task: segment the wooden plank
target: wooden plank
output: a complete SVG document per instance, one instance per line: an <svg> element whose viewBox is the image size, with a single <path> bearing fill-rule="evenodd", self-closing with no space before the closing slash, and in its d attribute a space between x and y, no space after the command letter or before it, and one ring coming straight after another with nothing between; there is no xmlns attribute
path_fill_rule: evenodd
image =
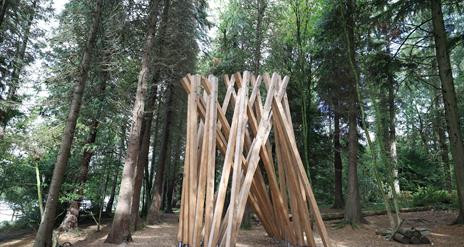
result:
<svg viewBox="0 0 464 247"><path fill-rule="evenodd" d="M181 84L183 88L186 92L188 94L192 93L191 92L190 83L188 81L187 77L183 77L181 80Z"/></svg>
<svg viewBox="0 0 464 247"><path fill-rule="evenodd" d="M304 226L309 246L315 246L315 243L311 225L309 221L311 217L308 211L307 200L304 185L302 179L298 177L297 181L300 188L298 193L302 196L298 198L299 202L300 210L303 215L302 225ZM285 114L288 119L288 126L291 133L291 138L295 139L291 117L291 114L288 101L287 95L285 91L282 91L279 93L282 97L282 105L284 106ZM284 77L284 83L288 83L288 77ZM285 147L289 147L286 144ZM297 171L294 173L297 174Z"/></svg>
<svg viewBox="0 0 464 247"><path fill-rule="evenodd" d="M306 238L309 246L315 246L314 238L310 223L310 218L307 205L303 199L302 192L303 187L299 186L301 185L300 179L296 172L295 167L291 165L286 165L285 167L289 183L291 184L291 193L288 193L296 199L297 206L295 209L297 213L293 213L294 216L299 216L293 220L295 221L299 221L303 231L306 233ZM288 164L291 162L291 154L292 150L289 147L287 140L283 136L283 126L281 126L279 122L274 125L278 136L278 141L283 151L283 155L285 158L285 162Z"/></svg>
<svg viewBox="0 0 464 247"><path fill-rule="evenodd" d="M311 208L312 214L315 218L319 233L323 242L324 246L331 246L329 238L316 201L313 192L304 168L302 160L297 147L296 142L293 138L290 138L291 134L291 131L288 126L288 121L283 107L281 102L277 100L273 100L273 109L274 115L283 127L284 137L288 142L292 151L292 155L297 167L298 175L302 180L305 186L306 193L308 197Z"/></svg>
<svg viewBox="0 0 464 247"><path fill-rule="evenodd" d="M271 127L270 121L271 113L271 105L273 96L276 89L277 79L277 74L273 74L273 79L266 98L266 102L264 106L264 111L258 127L258 132L253 142L247 157L248 167L246 175L241 188L238 201L239 203L237 210L237 216L235 216L235 220L237 223L242 221L244 211L252 180L258 164L259 160L259 151L262 145L267 139L269 135ZM234 242L230 243L234 246L236 237L235 235L230 237Z"/></svg>
<svg viewBox="0 0 464 247"><path fill-rule="evenodd" d="M292 245L301 246L305 245L304 238L301 223L298 204L297 196L295 193L297 190L297 185L295 182L295 176L289 168L289 161L286 147L284 145L286 144L281 142L282 137L282 133L278 126L275 117L273 116L274 127L276 139L276 143L279 143L280 158L279 162L282 163L283 167L285 171L286 179L289 193L288 194L289 199L292 218L293 219L291 223L293 230L294 236L291 240ZM281 98L281 89L280 87L276 94L279 99ZM281 86L285 87L287 85L282 82Z"/></svg>
<svg viewBox="0 0 464 247"><path fill-rule="evenodd" d="M232 238L234 236L235 228L235 213L238 194L240 190L239 185L240 181L240 177L241 165L242 161L241 158L244 144L245 130L247 122L247 118L246 113L248 88L247 87L250 76L249 72L245 71L243 76L243 80L236 80L241 74L235 74L236 81L240 87L237 101L240 102L239 121L237 133L237 137L235 145L234 155L233 172L230 197L229 212L228 222L225 240L226 242L226 246L233 246L230 244L236 244Z"/></svg>
<svg viewBox="0 0 464 247"><path fill-rule="evenodd" d="M273 221L271 225L273 229L277 229L276 223L274 221L274 216L272 210L272 204L268 194L266 191L266 187L264 183L264 179L260 171L258 170L255 175L257 180L253 180L252 186L257 186L257 190L258 192L257 197L262 199L258 200L267 217ZM249 131L246 131L245 146L248 149L252 142L249 140ZM238 82L242 80L240 74L235 74L233 78L235 78L234 80ZM233 91L231 99L235 102L235 91ZM276 230L268 233L272 235L279 231ZM246 161L241 164L246 168ZM218 110L221 116L225 114ZM224 122L227 121L224 116L222 119L225 119ZM245 159L243 156L242 160L245 161ZM225 81L228 80L226 76Z"/></svg>
<svg viewBox="0 0 464 247"><path fill-rule="evenodd" d="M267 192L265 192L264 180L262 176L258 170L257 174L258 181L253 180L252 187L255 188L256 186L257 191L261 191L255 194L257 195L257 196L265 199L261 201L258 202L262 205L259 206L264 209L270 208L269 207L270 204L271 206L271 202L269 199L267 195ZM242 163L245 167L246 165L246 163L244 163L245 159L242 155ZM271 225L275 228L275 224ZM261 220L264 222L264 219ZM264 210L267 211L269 210Z"/></svg>
<svg viewBox="0 0 464 247"><path fill-rule="evenodd" d="M253 87L251 95L250 94L248 105L253 106L255 102L257 95L259 92L260 86L262 81L262 77L260 74L257 79L253 84Z"/></svg>
<svg viewBox="0 0 464 247"><path fill-rule="evenodd" d="M201 77L201 84L203 87L205 91L208 95L211 94L212 90L212 86L211 86L209 78L208 79L204 77Z"/></svg>
<svg viewBox="0 0 464 247"><path fill-rule="evenodd" d="M264 184L264 180L260 170L258 169L253 180L252 185L253 186L255 182L260 188L258 196L264 199L266 201L260 200L257 202L263 202L265 207L266 218L271 221L271 228L273 231L268 232L270 236L280 238L279 229L278 231L279 226L282 227L282 225L277 225L277 221L275 211L275 207L279 207L274 203L272 203L267 192ZM251 126L251 131L253 136L255 136L257 132L257 128L258 124L252 110L252 106L247 106L247 113L249 120L249 126ZM263 162L272 166L272 159L268 158L273 155L269 152L269 156L263 158ZM253 92L259 92L259 80L253 86ZM240 74L235 76L237 82L241 81ZM248 139L246 145L248 149L251 145L251 139L249 142ZM254 99L258 94L253 95L255 96L251 96L249 100ZM272 180L272 175L268 170L268 174L271 174L271 176L268 175L268 178ZM271 190L273 188L271 180ZM250 131L248 129L247 133L248 135ZM243 162L244 165L248 163ZM237 222L237 229L239 225ZM283 227L288 226L284 224ZM246 169L246 166L243 167Z"/></svg>
<svg viewBox="0 0 464 247"><path fill-rule="evenodd" d="M319 209L314 207L315 200L298 151L295 147L295 138L291 120L291 116L285 88L289 81L288 77L284 77L281 88L273 84L280 82L280 77L275 73L270 81L268 75L264 75L256 80L252 77L252 90L249 98L243 97L245 102L245 115L237 118L237 104L242 100L240 96L242 87L247 89L248 80L242 80L241 75L237 73L230 78L225 76L224 81L228 88L222 107L216 99L212 108L210 100L198 97L194 108L198 109L196 124L199 128L188 131L192 135L196 135L196 150L190 146L189 156L186 148L186 161L194 150L204 152L210 151L210 145L217 147L225 155L222 178L218 188L218 197L215 203L215 207L211 209L211 226L207 227L206 204L204 210L205 219L204 234L204 246L215 246L221 240L220 244L230 246L235 244L238 228L243 217L244 209L248 201L270 235L282 239L287 239L296 244L305 244L302 234L306 236L307 241L310 246L315 246L310 220L307 202L315 218L318 229L325 247L330 245L324 225L318 222ZM197 162L188 162L196 168L186 166L183 170L189 172L183 182L192 186L183 186L183 193L181 199L187 205L181 205L180 240L185 235L183 231L185 223L189 221L193 215L195 221L193 230L189 228L188 233L195 231L184 243L199 246L198 237L201 233L201 221L203 214L200 204L203 204L202 194L208 193L210 177L202 178L211 171L210 166L214 167L214 162L209 161L210 153L197 158ZM273 162L271 145L267 139L272 125L270 118L274 114L279 115L272 121L280 136L275 138L279 146L277 151L279 171L277 176ZM195 80L202 84L206 94L211 94L213 89L208 80L188 75L181 81L185 91L196 94L192 88ZM286 185L293 201L292 211L294 216L294 221L299 224L299 236L297 240L289 221L287 200ZM226 218L221 218L224 207L225 193L232 166L234 164L232 189L231 200L226 212ZM263 108L259 90L259 84L262 79L269 91L272 90L272 95L268 94ZM231 127L225 115L229 102L233 102L235 106ZM209 128L210 111L214 108L217 116L216 128ZM268 177L269 187L264 183L264 179L258 166L261 159ZM196 204L196 210L191 211L189 198L195 200L200 200ZM208 161L206 167L198 166L198 160L205 162L203 156ZM248 127L240 126L238 122L245 121L248 116ZM267 119L268 123L263 130L263 119ZM239 142L242 150L232 147ZM234 82L239 88L239 93L235 93ZM232 131L237 135L240 129L240 136L233 138ZM188 192L196 191L196 197L191 193L184 193L184 189ZM198 149L198 143L203 140L202 148ZM214 192L214 172L213 175L212 191ZM244 150L248 151L246 157L242 154ZM198 136L202 131L206 131L203 136ZM195 172L201 176L190 176ZM227 177L223 171L228 168ZM210 143L211 134L215 136ZM202 118L206 127L200 127L203 123ZM219 195L222 190L222 201ZM205 192L200 189L205 188Z"/></svg>
<svg viewBox="0 0 464 247"><path fill-rule="evenodd" d="M208 161L210 153L209 148L211 148L210 142L213 140L209 137L214 133L215 133L215 129L212 129L213 122L216 122L216 120L212 118L212 111L216 112L215 105L215 100L213 101L212 97L206 97L206 115L204 119L204 123L203 140L201 147L200 157L199 164L200 168L198 180L198 188L196 196L195 215L194 227L193 234L193 246L200 246L201 232L203 225L203 217L205 201L206 186L207 170L207 166L209 165L209 161ZM202 85L206 88L209 83L207 82L203 82ZM202 81L206 81L206 79L202 77ZM212 90L209 90L210 95Z"/></svg>
<svg viewBox="0 0 464 247"><path fill-rule="evenodd" d="M283 205L287 210L288 208L288 201L287 188L285 168L284 156L282 148L280 143L279 142L278 137L278 133L275 132L276 143L279 143L276 147L276 155L278 166L278 172L280 188L279 187L282 197L283 201ZM285 229L284 235L284 239L288 241L293 245L294 245L298 242L297 241L295 233L295 228L291 227L289 227ZM289 219L289 215L287 211L287 213L285 216L287 221Z"/></svg>
<svg viewBox="0 0 464 247"><path fill-rule="evenodd" d="M233 155L235 147L235 140L237 136L236 134L239 120L239 114L240 108L238 103L236 100L235 104L233 117L228 139L221 179L218 186L217 197L214 209L211 231L210 234L208 244L209 247L215 247L217 242L219 228L221 221L224 206L224 202L226 194L227 186L233 160Z"/></svg>
<svg viewBox="0 0 464 247"><path fill-rule="evenodd" d="M197 165L198 159L197 154L198 148L197 135L196 131L198 128L198 113L196 109L191 111L190 126L189 125L191 137L190 141L189 164L189 202L188 200L189 206L188 218L189 216L188 225L188 239L187 244L193 244L193 229L195 214L196 199L197 187ZM190 82L193 90L192 95L193 95L191 104L195 107L197 105L199 98L196 91L199 85L199 77L195 76Z"/></svg>
<svg viewBox="0 0 464 247"><path fill-rule="evenodd" d="M279 238L283 238L283 233L289 230L290 224L288 217L288 213L286 204L284 204L283 198L279 189L274 169L274 166L272 158L272 153L269 142L267 141L265 146L260 150L260 155L264 165L264 167L268 176L271 194L273 198L274 218L277 220L281 221L279 225L281 229ZM257 123L252 107L250 106L248 111L250 120L249 122L252 131L256 132L257 127ZM255 96L259 99L256 101L257 105L255 108L260 116L262 105L260 105L261 102L259 94ZM280 92L282 87L286 87L288 82L278 86Z"/></svg>
<svg viewBox="0 0 464 247"><path fill-rule="evenodd" d="M185 85L188 90L188 96L187 125L186 148L184 164L184 175L183 187L184 199L185 199L182 203L183 208L182 219L182 243L187 245L188 241L188 232L189 218L190 208L189 210L190 202L189 204L190 198L190 156L192 139L192 135L191 133L193 124L192 121L192 112L197 111L196 103L194 97L195 97L190 87L190 83L185 76L182 80L183 85Z"/></svg>
<svg viewBox="0 0 464 247"><path fill-rule="evenodd" d="M268 209L272 204L265 190L264 180L259 170L256 174L258 180L253 180L252 187L256 187L257 196L263 200L257 201L260 203L259 207L263 208L265 212L269 212L273 211ZM226 139L219 129L217 130L218 135L217 142L222 152L225 153ZM200 117L204 118L205 112L204 101L200 98L198 106ZM223 117L226 127L223 129L225 133L228 133L228 127L229 125L225 117ZM218 113L223 116L224 114L218 106ZM274 222L271 226L272 229L276 228L276 224ZM267 217L270 218L272 214L266 213ZM242 155L242 162L246 160ZM274 231L269 233L272 235L276 231ZM250 143L246 145L251 145L251 143ZM245 164L247 163L242 163Z"/></svg>
<svg viewBox="0 0 464 247"><path fill-rule="evenodd" d="M217 115L216 104L218 92L218 81L215 77L211 79L212 89L210 102L211 114L211 126L209 127L212 133L211 133L209 141L209 151L207 171L207 186L205 204L206 209L205 216L205 221L204 246L207 246L209 239L209 235L211 227L212 218L214 202L214 188L215 178L216 146L215 144L216 136L217 124Z"/></svg>
<svg viewBox="0 0 464 247"><path fill-rule="evenodd" d="M221 108L224 113L226 113L231 99L232 93L234 90L234 85L235 84L231 83L227 86L226 94L224 98L223 103Z"/></svg>
<svg viewBox="0 0 464 247"><path fill-rule="evenodd" d="M189 167L189 158L190 146L188 145L190 141L190 135L189 131L190 121L189 123L190 117L190 113L192 109L196 110L196 106L189 103L193 103L191 98L193 97L190 90L190 85L185 76L181 81L184 88L188 95L187 106L187 120L185 153L184 164L183 180L182 185L181 206L180 210L179 223L178 233L177 237L178 241L182 243L186 241L187 237L186 232L187 232L186 227L188 224L188 218L186 217L188 209L187 205L188 197L188 178L187 174L189 174L188 165Z"/></svg>

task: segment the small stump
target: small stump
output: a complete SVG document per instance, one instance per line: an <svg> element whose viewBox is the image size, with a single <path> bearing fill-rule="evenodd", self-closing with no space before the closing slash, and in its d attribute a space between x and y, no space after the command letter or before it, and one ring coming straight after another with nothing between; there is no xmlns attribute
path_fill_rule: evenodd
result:
<svg viewBox="0 0 464 247"><path fill-rule="evenodd" d="M417 228L411 227L413 228L401 228L393 235L393 239L398 242L405 244L431 244L431 241L425 236L429 234L429 232L427 229L423 228Z"/></svg>

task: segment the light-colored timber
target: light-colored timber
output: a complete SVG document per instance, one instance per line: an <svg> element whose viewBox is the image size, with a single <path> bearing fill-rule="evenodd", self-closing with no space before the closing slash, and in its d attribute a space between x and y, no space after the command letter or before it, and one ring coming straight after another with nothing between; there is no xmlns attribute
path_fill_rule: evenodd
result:
<svg viewBox="0 0 464 247"><path fill-rule="evenodd" d="M314 232L318 233L324 246L331 246L330 241L297 147L286 93L289 77L282 77L276 73L256 76L247 71L230 76L225 75L223 81L226 87L221 90L218 78L213 76L187 75L180 81L188 96L187 124L184 169L178 235L179 246L206 246L210 247L223 246L235 246L240 225L247 205L253 211L270 237L287 242L290 246L316 246ZM268 139L273 132L273 143ZM221 105L219 95L224 95ZM216 159L218 155L222 155L221 159Z"/></svg>

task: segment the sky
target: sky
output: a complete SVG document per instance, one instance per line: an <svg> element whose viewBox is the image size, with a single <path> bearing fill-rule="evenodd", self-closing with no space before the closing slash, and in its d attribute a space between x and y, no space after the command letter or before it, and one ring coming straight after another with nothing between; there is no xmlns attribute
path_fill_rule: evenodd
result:
<svg viewBox="0 0 464 247"><path fill-rule="evenodd" d="M24 112L30 112L40 101L48 96L48 92L44 85L37 82L44 82L47 73L47 68L44 64L44 59L36 59L34 63L26 67L25 69L28 76L28 80L19 91L20 94L27 96L35 96L33 97L26 97L21 106L21 110ZM41 37L42 42L47 43L47 40L53 37L55 30L60 26L57 18L65 8L65 5L71 0L55 0L51 3L54 10L54 15L51 19L45 20L41 20L36 24L39 28L45 31L45 36ZM229 0L208 0L209 10L206 12L209 14L208 18L211 23L215 24L218 22L222 8L228 4ZM213 40L218 28L214 26L208 31L208 35ZM36 122L39 123L45 121L39 117ZM209 49L211 47L205 47L201 50ZM49 47L44 50L52 49Z"/></svg>
<svg viewBox="0 0 464 247"><path fill-rule="evenodd" d="M63 10L64 6L69 0L56 0L53 2L53 6L55 10L55 13L59 13Z"/></svg>

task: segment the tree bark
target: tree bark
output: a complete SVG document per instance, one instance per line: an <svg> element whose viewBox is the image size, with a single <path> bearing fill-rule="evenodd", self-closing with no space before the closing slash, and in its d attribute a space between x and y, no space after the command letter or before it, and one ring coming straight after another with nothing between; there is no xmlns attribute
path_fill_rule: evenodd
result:
<svg viewBox="0 0 464 247"><path fill-rule="evenodd" d="M77 188L75 190L75 194L78 195L77 200L72 201L69 206L65 217L59 227L60 231L68 231L74 229L78 227L79 210L80 206L80 201L82 201L84 194L84 186L88 178L89 166L92 157L94 153L91 148L85 148L81 161L80 172ZM102 118L101 113L102 108L98 109L96 114L91 121L90 127L90 131L86 140L85 145L88 146L95 144L96 140L99 123L99 118ZM106 67L101 69L100 76L101 81L96 91L95 97L97 97L100 103L103 103L106 86L106 84L109 79L109 73ZM105 56L104 63L105 64L109 63L109 56Z"/></svg>
<svg viewBox="0 0 464 247"><path fill-rule="evenodd" d="M178 165L179 151L178 153L180 142L179 144L179 141L177 142L179 145L176 146L175 156L174 157L172 170L170 178L167 184L166 193L165 212L168 213L173 213L173 209L172 211L173 206L172 201L173 203L173 198L177 180L177 176L179 164ZM178 139L182 139L179 136Z"/></svg>
<svg viewBox="0 0 464 247"><path fill-rule="evenodd" d="M155 124L153 130L152 151L152 155L149 167L146 163L144 176L145 180L144 182L145 184L145 199L146 197L145 203L143 206L142 212L142 216L145 217L147 214L149 205L151 202L151 198L154 174L155 170L156 153L158 129L159 121L159 113L157 113L154 120ZM159 108L159 100L158 102L158 110Z"/></svg>
<svg viewBox="0 0 464 247"><path fill-rule="evenodd" d="M173 166L171 170L170 178L166 189L167 190L166 197L166 204L165 211L168 213L172 213L173 203L173 197L177 181L178 175L179 164L182 147L182 138L180 134L177 138L174 148L175 149L173 158L172 163L173 161ZM179 120L177 125L177 129L178 131L182 131L184 127L183 128L185 121L181 118L179 116ZM184 111L183 110L181 116L183 116Z"/></svg>
<svg viewBox="0 0 464 247"><path fill-rule="evenodd" d="M114 177L112 184L112 186L111 190L110 197L108 200L107 204L105 208L105 213L109 215L112 213L112 210L115 196L118 179L118 170L116 169Z"/></svg>
<svg viewBox="0 0 464 247"><path fill-rule="evenodd" d="M441 160L444 172L445 178L445 186L448 192L450 193L452 192L452 188L450 164L448 153L449 153L447 141L446 143L446 132L445 128L447 128L443 125L443 121L441 121L441 116L439 116L438 119L439 120L437 128L438 140L439 143Z"/></svg>
<svg viewBox="0 0 464 247"><path fill-rule="evenodd" d="M82 103L82 99L88 75L89 67L96 41L96 36L100 25L102 8L102 0L98 0L93 15L94 20L89 31L88 39L86 47L84 51L80 67L78 79L75 83L73 95L67 120L61 143L59 152L53 173L44 214L35 239L34 247L48 247L52 245L52 233L55 220L60 189L64 178L64 174L70 154L72 144L76 125Z"/></svg>
<svg viewBox="0 0 464 247"><path fill-rule="evenodd" d="M388 124L388 142L387 140L389 157L391 163L393 182L394 189L396 194L400 194L400 186L398 174L398 161L396 141L396 130L395 126L396 122L395 101L394 88L395 82L391 71L388 72L388 117L389 115Z"/></svg>
<svg viewBox="0 0 464 247"><path fill-rule="evenodd" d="M114 217L111 229L105 242L110 243L119 244L125 241L132 241L131 232L131 206L134 193L134 177L135 169L140 150L141 131L145 107L145 99L148 81L150 74L152 57L151 56L155 41L155 35L157 20L157 16L159 1L155 0L150 2L150 12L148 18L148 29L143 53L141 70L139 73L136 96L132 113L132 123L129 135L127 151L119 193L119 198Z"/></svg>
<svg viewBox="0 0 464 247"><path fill-rule="evenodd" d="M154 106L155 106L154 102L156 99L156 89L154 89L147 101L147 108L142 125L140 150L139 157L137 162L135 175L134 182L134 192L132 201L131 214L131 223L134 232L136 230L139 219L140 195L144 174L145 169L148 165L148 156L150 144L151 128L153 117Z"/></svg>
<svg viewBox="0 0 464 247"><path fill-rule="evenodd" d="M334 131L333 135L334 151L334 168L335 176L334 191L334 203L332 208L339 209L344 207L344 204L342 188L342 168L343 170L341 155L340 132L340 117L338 112L334 110Z"/></svg>
<svg viewBox="0 0 464 247"><path fill-rule="evenodd" d="M354 0L346 0L346 5L347 7L345 21L346 34L347 38L348 58L350 62L351 70L350 77L348 78L350 87L350 93L348 119L349 130L348 137L349 160L348 181L348 190L345 208L345 221L351 224L358 224L364 222L361 212L360 198L357 172L358 152L358 136L357 127L358 107L357 85L358 71L356 66L355 51L354 26L355 28L354 13L356 8Z"/></svg>
<svg viewBox="0 0 464 247"><path fill-rule="evenodd" d="M439 73L442 85L442 91L445 108L445 112L450 142L451 151L455 165L455 171L457 190L459 201L459 214L456 223L464 224L464 146L461 133L461 128L457 106L456 94L453 80L447 40L447 35L445 31L442 10L442 5L440 0L431 0L431 7L433 27L433 32L435 41L436 55L439 69Z"/></svg>
<svg viewBox="0 0 464 247"><path fill-rule="evenodd" d="M105 211L106 214L110 215L112 212L113 205L117 187L119 174L119 165L122 165L123 161L125 147L126 129L126 125L124 122L121 127L120 138L119 151L118 156L118 165L115 170L115 173L114 178L112 183L112 187L110 197L106 206Z"/></svg>
<svg viewBox="0 0 464 247"><path fill-rule="evenodd" d="M136 174L134 186L134 196L133 196L131 212L132 216L132 225L135 231L137 226L139 215L138 213L140 204L140 193L143 180L145 167L148 167L148 156L150 144L151 129L157 97L157 84L161 76L161 71L160 67L157 67L153 77L152 91L147 101L147 109L145 115L144 121L142 124L142 133L141 148L136 169ZM159 58L163 57L165 42L165 37L168 24L170 3L170 0L165 0L163 10L161 27L159 33L160 40L159 41L157 52Z"/></svg>
<svg viewBox="0 0 464 247"><path fill-rule="evenodd" d="M160 155L154 182L152 197L152 201L150 205L147 217L147 224L154 224L160 220L161 213L160 212L161 202L161 198L164 180L164 174L168 153L168 149L170 137L170 127L172 123L173 112L172 105L174 101L173 98L173 90L172 85L168 85L167 93L166 112L163 128L163 138L161 142L160 151Z"/></svg>
<svg viewBox="0 0 464 247"><path fill-rule="evenodd" d="M449 155L449 150L446 138L446 122L443 121L445 117L443 107L443 98L441 94L441 86L438 80L433 81L434 88L431 89L435 91L434 97L432 99L432 105L434 109L433 125L434 133L436 137L435 144L437 152L440 154L440 159L443 171L444 179L444 186L450 194L452 191L452 182L450 166ZM433 68L435 71L437 68L435 62Z"/></svg>
<svg viewBox="0 0 464 247"><path fill-rule="evenodd" d="M355 112L350 112L348 117L349 129L349 142L348 146L349 152L349 159L348 182L348 190L346 203L345 208L345 220L352 224L358 224L362 222L362 218L360 202L360 197L358 184L357 167L358 143L357 120Z"/></svg>

